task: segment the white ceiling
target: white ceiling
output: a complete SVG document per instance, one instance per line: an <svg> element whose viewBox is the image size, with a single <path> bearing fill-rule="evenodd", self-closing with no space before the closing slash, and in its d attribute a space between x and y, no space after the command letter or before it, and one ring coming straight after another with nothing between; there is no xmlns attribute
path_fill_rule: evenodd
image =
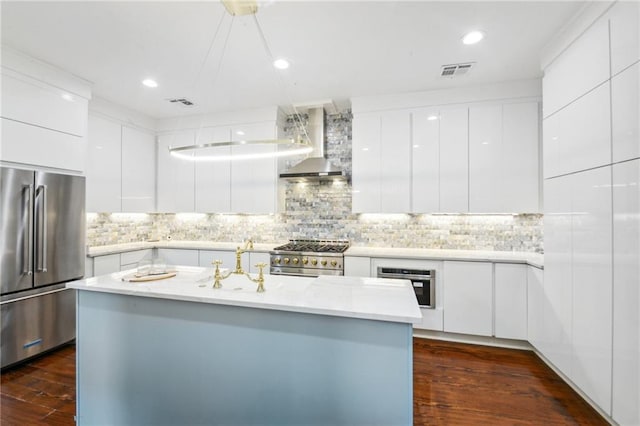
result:
<svg viewBox="0 0 640 426"><path fill-rule="evenodd" d="M289 58L292 64L287 71L276 71L271 65L261 41L253 16L231 17L217 0L196 2L178 1L151 2L147 1L113 2L1 1L3 43L92 82L94 95L157 118L217 111L229 111L266 106L306 103L322 99L332 99L340 106L348 105L348 99L357 96L417 91L540 77L540 54L546 43L583 6L584 2L539 1L535 2L429 1L287 1L273 0L261 3L256 17L274 55ZM439 77L441 65L468 61L477 62L469 75L452 79ZM461 44L462 34L473 29L482 29L487 35L484 41L474 47ZM186 97L195 102L197 107L187 108L168 103L165 98ZM139 82L150 75L161 85L155 89L144 88ZM207 53L219 23L223 22L208 59ZM220 61L224 37L230 30L225 57ZM204 61L204 71L197 77Z"/></svg>

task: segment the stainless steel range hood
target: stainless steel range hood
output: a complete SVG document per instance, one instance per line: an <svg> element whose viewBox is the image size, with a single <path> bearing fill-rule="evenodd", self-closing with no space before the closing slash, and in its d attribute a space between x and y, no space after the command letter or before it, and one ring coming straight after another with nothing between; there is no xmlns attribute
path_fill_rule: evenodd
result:
<svg viewBox="0 0 640 426"><path fill-rule="evenodd" d="M312 180L335 179L345 179L344 171L332 164L325 156L325 131L324 120L325 116L323 107L315 107L308 110L309 119L308 121L307 132L313 146L313 150L310 157L302 161L285 172L280 174L280 178L292 180Z"/></svg>

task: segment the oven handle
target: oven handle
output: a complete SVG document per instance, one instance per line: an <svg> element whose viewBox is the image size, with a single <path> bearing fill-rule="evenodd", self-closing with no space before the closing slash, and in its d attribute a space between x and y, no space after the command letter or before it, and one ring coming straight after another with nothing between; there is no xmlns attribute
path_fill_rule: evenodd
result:
<svg viewBox="0 0 640 426"><path fill-rule="evenodd" d="M378 277L380 278L403 279L411 280L415 279L420 280L433 280L434 278L433 276L429 275L422 275L400 274L394 274L378 273Z"/></svg>

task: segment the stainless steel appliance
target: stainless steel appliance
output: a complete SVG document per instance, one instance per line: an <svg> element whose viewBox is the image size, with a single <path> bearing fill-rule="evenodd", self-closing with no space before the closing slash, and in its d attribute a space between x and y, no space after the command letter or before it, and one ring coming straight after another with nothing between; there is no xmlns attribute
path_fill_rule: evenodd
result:
<svg viewBox="0 0 640 426"><path fill-rule="evenodd" d="M75 338L75 290L65 289L65 282L82 277L84 273L85 243L85 177L0 167L0 307L2 330L0 349L1 367L7 366L67 342Z"/></svg>
<svg viewBox="0 0 640 426"><path fill-rule="evenodd" d="M376 275L380 278L405 279L411 281L414 289L419 306L429 308L436 308L435 288L436 284L435 277L435 270L418 270L401 268L385 267L378 267Z"/></svg>
<svg viewBox="0 0 640 426"><path fill-rule="evenodd" d="M286 244L275 248L270 254L270 274L277 275L309 276L330 275L344 275L344 251L348 249L349 245L349 241L333 240L291 240Z"/></svg>

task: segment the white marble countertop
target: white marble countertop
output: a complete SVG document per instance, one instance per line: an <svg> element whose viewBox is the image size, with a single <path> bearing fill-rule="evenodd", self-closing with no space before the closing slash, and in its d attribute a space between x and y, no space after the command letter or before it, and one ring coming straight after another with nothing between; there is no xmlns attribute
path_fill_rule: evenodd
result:
<svg viewBox="0 0 640 426"><path fill-rule="evenodd" d="M366 257L379 257L413 259L440 260L481 261L528 264L535 267L543 268L544 256L538 253L477 250L452 250L438 249L404 248L370 247L352 246L345 252L345 256ZM87 256L92 257L138 250L157 248L190 249L199 250L223 250L234 251L240 243L236 242L190 241L148 241L104 246L88 247ZM266 253L271 251L276 247L286 243L280 242L272 243L255 243L252 251Z"/></svg>
<svg viewBox="0 0 640 426"><path fill-rule="evenodd" d="M528 264L535 267L542 268L544 263L544 254L525 252L491 251L477 250L455 250L433 249L401 248L371 247L352 247L345 252L345 256L366 257L378 257L412 259L445 260L476 261L501 262L504 263L521 263Z"/></svg>
<svg viewBox="0 0 640 426"><path fill-rule="evenodd" d="M415 324L420 323L422 316L410 281L351 277L325 277L312 278L269 275L265 275L265 293L256 293L257 284L249 280L246 276L232 275L223 281L221 289L212 289L213 268L207 268L179 266L175 277L151 282L128 282L121 279L135 271L131 270L70 282L66 287L80 290L216 304L334 316Z"/></svg>
<svg viewBox="0 0 640 426"><path fill-rule="evenodd" d="M88 247L87 252L87 257L92 257L145 249L162 248L205 250L223 250L234 251L239 246L243 247L245 243L237 242L194 241L165 241L152 241L125 243L112 245ZM253 252L269 252L275 247L285 243L254 243Z"/></svg>

